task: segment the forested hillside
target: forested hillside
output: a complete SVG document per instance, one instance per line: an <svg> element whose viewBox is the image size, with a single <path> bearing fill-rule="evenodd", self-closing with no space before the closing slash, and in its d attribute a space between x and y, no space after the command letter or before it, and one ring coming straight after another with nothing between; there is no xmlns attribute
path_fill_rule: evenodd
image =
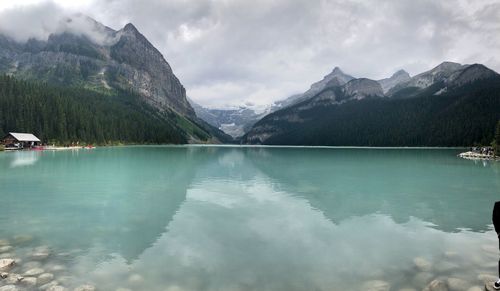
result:
<svg viewBox="0 0 500 291"><path fill-rule="evenodd" d="M253 143L299 145L366 146L469 146L475 144L489 145L494 138L495 127L500 117L500 78L494 78L481 80L436 96L435 89L430 88L408 98L369 98L319 106L308 106L308 101L270 114L258 122L251 133L243 137L242 143Z"/></svg>
<svg viewBox="0 0 500 291"><path fill-rule="evenodd" d="M140 97L132 92L118 91L112 95L97 92L76 87L58 87L40 83L18 80L9 76L0 76L0 136L4 136L8 131L23 132L32 132L45 142L69 143L78 141L82 142L102 144L119 143L186 143L191 139L196 139L208 141L211 137L210 132L195 122L170 111L160 111L142 101Z"/></svg>

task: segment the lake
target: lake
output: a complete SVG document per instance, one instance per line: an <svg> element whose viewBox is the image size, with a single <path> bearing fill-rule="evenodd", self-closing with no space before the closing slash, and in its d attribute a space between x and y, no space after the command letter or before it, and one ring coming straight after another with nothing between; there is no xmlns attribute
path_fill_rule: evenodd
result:
<svg viewBox="0 0 500 291"><path fill-rule="evenodd" d="M20 274L50 272L38 283L53 280L69 288L88 283L102 290L368 290L398 290L409 287L420 290L435 278L448 285L459 284L465 288L484 285L483 281L497 274L498 242L491 220L493 203L500 198L500 162L476 162L458 158L459 149L393 149L196 146L138 146L134 147L106 147L93 150L0 152L0 238L4 245L0 257L13 257L20 261L11 272Z"/></svg>

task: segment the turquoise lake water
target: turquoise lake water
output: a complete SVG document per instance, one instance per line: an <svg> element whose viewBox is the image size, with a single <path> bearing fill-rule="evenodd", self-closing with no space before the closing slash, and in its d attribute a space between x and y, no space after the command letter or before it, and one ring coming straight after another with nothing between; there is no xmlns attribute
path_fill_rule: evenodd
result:
<svg viewBox="0 0 500 291"><path fill-rule="evenodd" d="M363 285L386 285L379 290L398 290L406 287L420 290L435 277L446 282L455 277L469 286L482 286L484 278L497 274L498 241L492 227L491 214L494 202L500 199L500 162L477 162L457 158L457 149L384 149L178 146L146 146L142 147L113 147L88 150L49 152L0 152L0 235L13 249L0 253L0 257L14 257L20 261L13 272L21 274L34 265L54 274L59 285L70 287L89 282L100 290L128 289L133 290L367 290ZM50 257L37 261L29 256L40 245L50 249Z"/></svg>

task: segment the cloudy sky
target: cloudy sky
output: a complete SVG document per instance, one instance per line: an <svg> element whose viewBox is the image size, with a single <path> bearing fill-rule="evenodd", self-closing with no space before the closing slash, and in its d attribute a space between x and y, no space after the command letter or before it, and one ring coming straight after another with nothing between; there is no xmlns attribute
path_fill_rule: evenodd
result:
<svg viewBox="0 0 500 291"><path fill-rule="evenodd" d="M412 75L431 68L445 60L466 63L482 63L500 72L500 0L379 0L375 1L361 0L124 0L55 0L51 1L21 0L0 0L0 29L15 34L19 38L34 37L43 38L57 28L50 23L62 15L81 12L114 29L119 29L130 21L161 51L187 90L188 96L204 106L215 108L228 108L245 104L258 107L306 90L314 82L319 80L336 66L355 77L384 78L399 69L405 69Z"/></svg>

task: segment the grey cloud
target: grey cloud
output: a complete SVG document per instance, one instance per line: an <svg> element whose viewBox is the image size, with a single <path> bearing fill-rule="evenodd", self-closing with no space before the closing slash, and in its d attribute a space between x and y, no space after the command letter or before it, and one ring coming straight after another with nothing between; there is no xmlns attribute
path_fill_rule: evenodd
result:
<svg viewBox="0 0 500 291"><path fill-rule="evenodd" d="M52 2L40 2L42 3L29 7L17 7L0 12L0 32L20 42L24 42L31 38L42 40L47 40L50 34L67 32L79 35L85 35L95 42L101 44L113 42L115 40L106 27L99 25L94 21L81 13L77 13L63 9Z"/></svg>

